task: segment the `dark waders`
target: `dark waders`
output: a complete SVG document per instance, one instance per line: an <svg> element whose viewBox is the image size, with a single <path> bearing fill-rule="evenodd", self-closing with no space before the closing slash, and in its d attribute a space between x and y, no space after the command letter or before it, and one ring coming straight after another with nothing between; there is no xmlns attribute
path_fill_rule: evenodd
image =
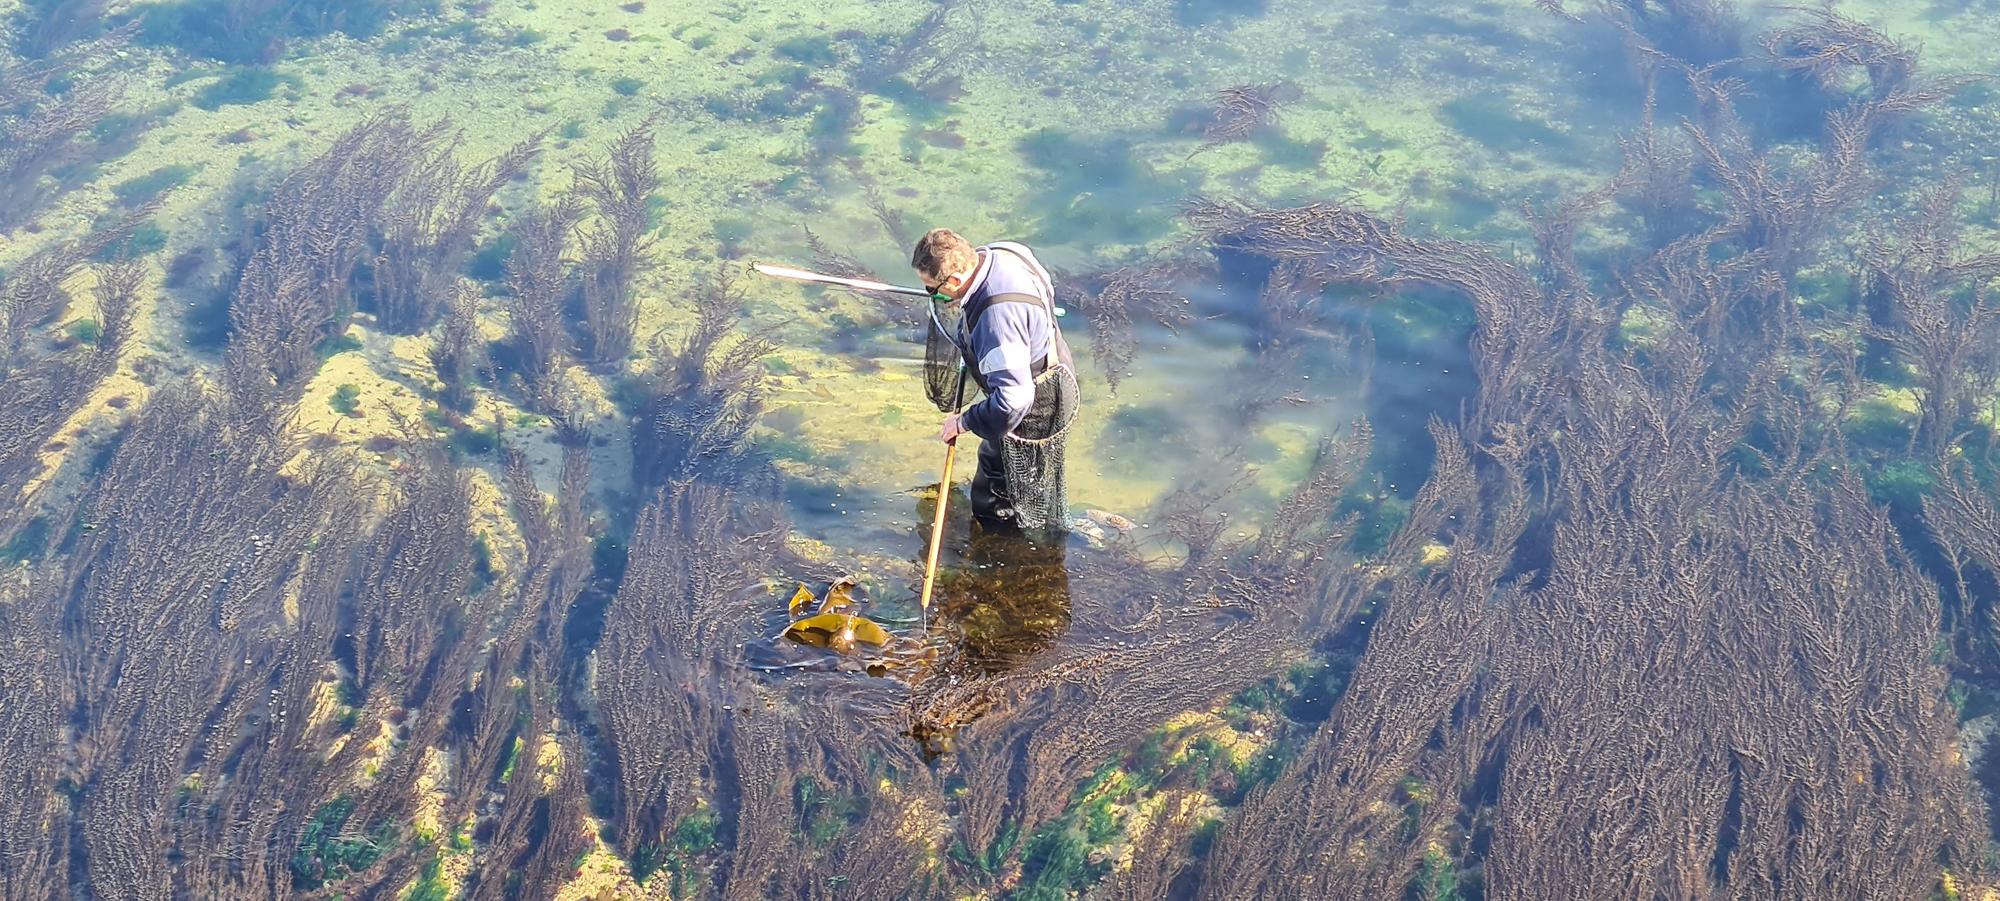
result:
<svg viewBox="0 0 2000 901"><path fill-rule="evenodd" d="M989 530L1014 528L1012 501L1008 494L1006 468L1000 444L981 440L979 446L976 469L970 484L971 505L976 521Z"/></svg>

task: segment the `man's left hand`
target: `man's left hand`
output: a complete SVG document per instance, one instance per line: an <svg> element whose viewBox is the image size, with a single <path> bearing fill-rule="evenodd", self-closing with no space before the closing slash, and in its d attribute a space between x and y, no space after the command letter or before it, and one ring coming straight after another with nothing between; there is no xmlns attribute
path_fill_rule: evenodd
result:
<svg viewBox="0 0 2000 901"><path fill-rule="evenodd" d="M938 439L943 442L950 443L967 431L963 423L961 415L955 414L945 418L941 425L938 435Z"/></svg>

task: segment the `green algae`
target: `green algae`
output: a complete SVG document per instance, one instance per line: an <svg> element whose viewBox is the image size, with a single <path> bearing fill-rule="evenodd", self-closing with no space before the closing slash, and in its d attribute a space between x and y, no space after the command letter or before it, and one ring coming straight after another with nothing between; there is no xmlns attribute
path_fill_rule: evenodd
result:
<svg viewBox="0 0 2000 901"><path fill-rule="evenodd" d="M452 896L451 890L443 878L442 860L440 856L433 853L420 869L418 880L401 897L400 901L448 901Z"/></svg>
<svg viewBox="0 0 2000 901"><path fill-rule="evenodd" d="M1846 436L1859 447L1876 450L1899 451L1906 449L1917 426L1915 411L1908 405L1890 397L1874 397L1861 401L1851 412L1845 426Z"/></svg>
<svg viewBox="0 0 2000 901"><path fill-rule="evenodd" d="M1461 901L1464 897L1457 863L1441 849L1433 847L1425 851L1412 888L1417 897L1430 901Z"/></svg>
<svg viewBox="0 0 2000 901"><path fill-rule="evenodd" d="M975 851L967 847L962 840L954 842L948 853L950 857L959 863L985 875L997 874L1008 861L1020 839L1020 827L1018 822L1010 820L1002 824L992 842L985 848Z"/></svg>
<svg viewBox="0 0 2000 901"><path fill-rule="evenodd" d="M126 233L121 237L103 244L91 257L93 262L104 263L138 259L163 250L170 243L170 236L163 227L150 219L132 227L118 222L102 222L98 224L101 231L115 232L123 228Z"/></svg>
<svg viewBox="0 0 2000 901"><path fill-rule="evenodd" d="M826 787L816 777L801 775L794 780L793 789L803 835L812 845L824 847L832 843L860 819L863 812L861 798L856 794Z"/></svg>
<svg viewBox="0 0 2000 901"><path fill-rule="evenodd" d="M345 829L355 804L352 799L342 796L321 806L308 821L289 863L294 888L304 890L317 889L367 869L392 850L400 831L392 824L381 824L363 834L351 834Z"/></svg>
<svg viewBox="0 0 2000 901"><path fill-rule="evenodd" d="M1930 466L1914 460L1903 460L1890 463L1868 473L1866 479L1870 495L1876 502L1910 515L1921 513L1923 499L1937 486L1937 476Z"/></svg>
<svg viewBox="0 0 2000 901"><path fill-rule="evenodd" d="M698 875L698 859L717 845L721 820L714 811L702 810L688 815L679 821L667 841L640 845L632 857L631 868L635 880L643 884L662 871L667 873L675 896L684 897L695 883Z"/></svg>
<svg viewBox="0 0 2000 901"><path fill-rule="evenodd" d="M358 401L360 394L359 388L352 384L342 384L334 391L329 400L329 405L335 412L346 416L355 417L359 416Z"/></svg>

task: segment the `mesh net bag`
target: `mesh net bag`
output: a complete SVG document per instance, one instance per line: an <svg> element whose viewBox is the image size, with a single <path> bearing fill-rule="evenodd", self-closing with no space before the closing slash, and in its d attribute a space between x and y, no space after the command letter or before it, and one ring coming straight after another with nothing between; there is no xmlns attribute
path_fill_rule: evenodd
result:
<svg viewBox="0 0 2000 901"><path fill-rule="evenodd" d="M1064 529L1068 526L1065 454L1068 433L1078 414L1079 387L1074 373L1069 367L1056 362L1035 379L1036 399L1027 416L1004 438L1002 454L1006 469L1007 491L1015 513L1016 524L1023 529Z"/></svg>
<svg viewBox="0 0 2000 901"><path fill-rule="evenodd" d="M961 330L964 314L957 304L942 309L933 301L926 325L924 373L927 395L939 411L948 413L956 411L955 401L957 397L962 356L953 336ZM969 387L976 392L977 386L968 381Z"/></svg>

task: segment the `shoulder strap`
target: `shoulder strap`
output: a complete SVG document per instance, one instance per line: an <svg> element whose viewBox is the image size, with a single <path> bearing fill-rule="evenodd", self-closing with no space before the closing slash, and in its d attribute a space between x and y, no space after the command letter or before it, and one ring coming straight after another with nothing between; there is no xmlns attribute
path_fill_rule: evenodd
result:
<svg viewBox="0 0 2000 901"><path fill-rule="evenodd" d="M1041 301L1054 322L1054 293L1052 277L1026 247L1015 242L1002 241L987 245L986 250L1005 252L1019 260L1027 267L1037 283L1042 296Z"/></svg>
<svg viewBox="0 0 2000 901"><path fill-rule="evenodd" d="M969 335L988 309L999 304L1022 304L1040 307L1046 311L1047 305L1043 300L1032 295L1016 292L989 296L975 311L971 311L965 320L963 326L964 332Z"/></svg>
<svg viewBox="0 0 2000 901"><path fill-rule="evenodd" d="M1054 292L1051 276L1026 247L1017 243L1003 241L987 245L981 249L993 252L1004 252L1018 259L1029 269L1041 296L1012 292L990 296L973 316L970 310L962 326L964 335L968 337L987 308L1000 303L1020 303L1041 307L1048 316L1051 343L1049 355L1034 363L1034 372L1038 376L1052 358L1059 359L1064 365L1073 368L1070 352L1060 329L1054 303ZM962 347L969 347L969 341Z"/></svg>

